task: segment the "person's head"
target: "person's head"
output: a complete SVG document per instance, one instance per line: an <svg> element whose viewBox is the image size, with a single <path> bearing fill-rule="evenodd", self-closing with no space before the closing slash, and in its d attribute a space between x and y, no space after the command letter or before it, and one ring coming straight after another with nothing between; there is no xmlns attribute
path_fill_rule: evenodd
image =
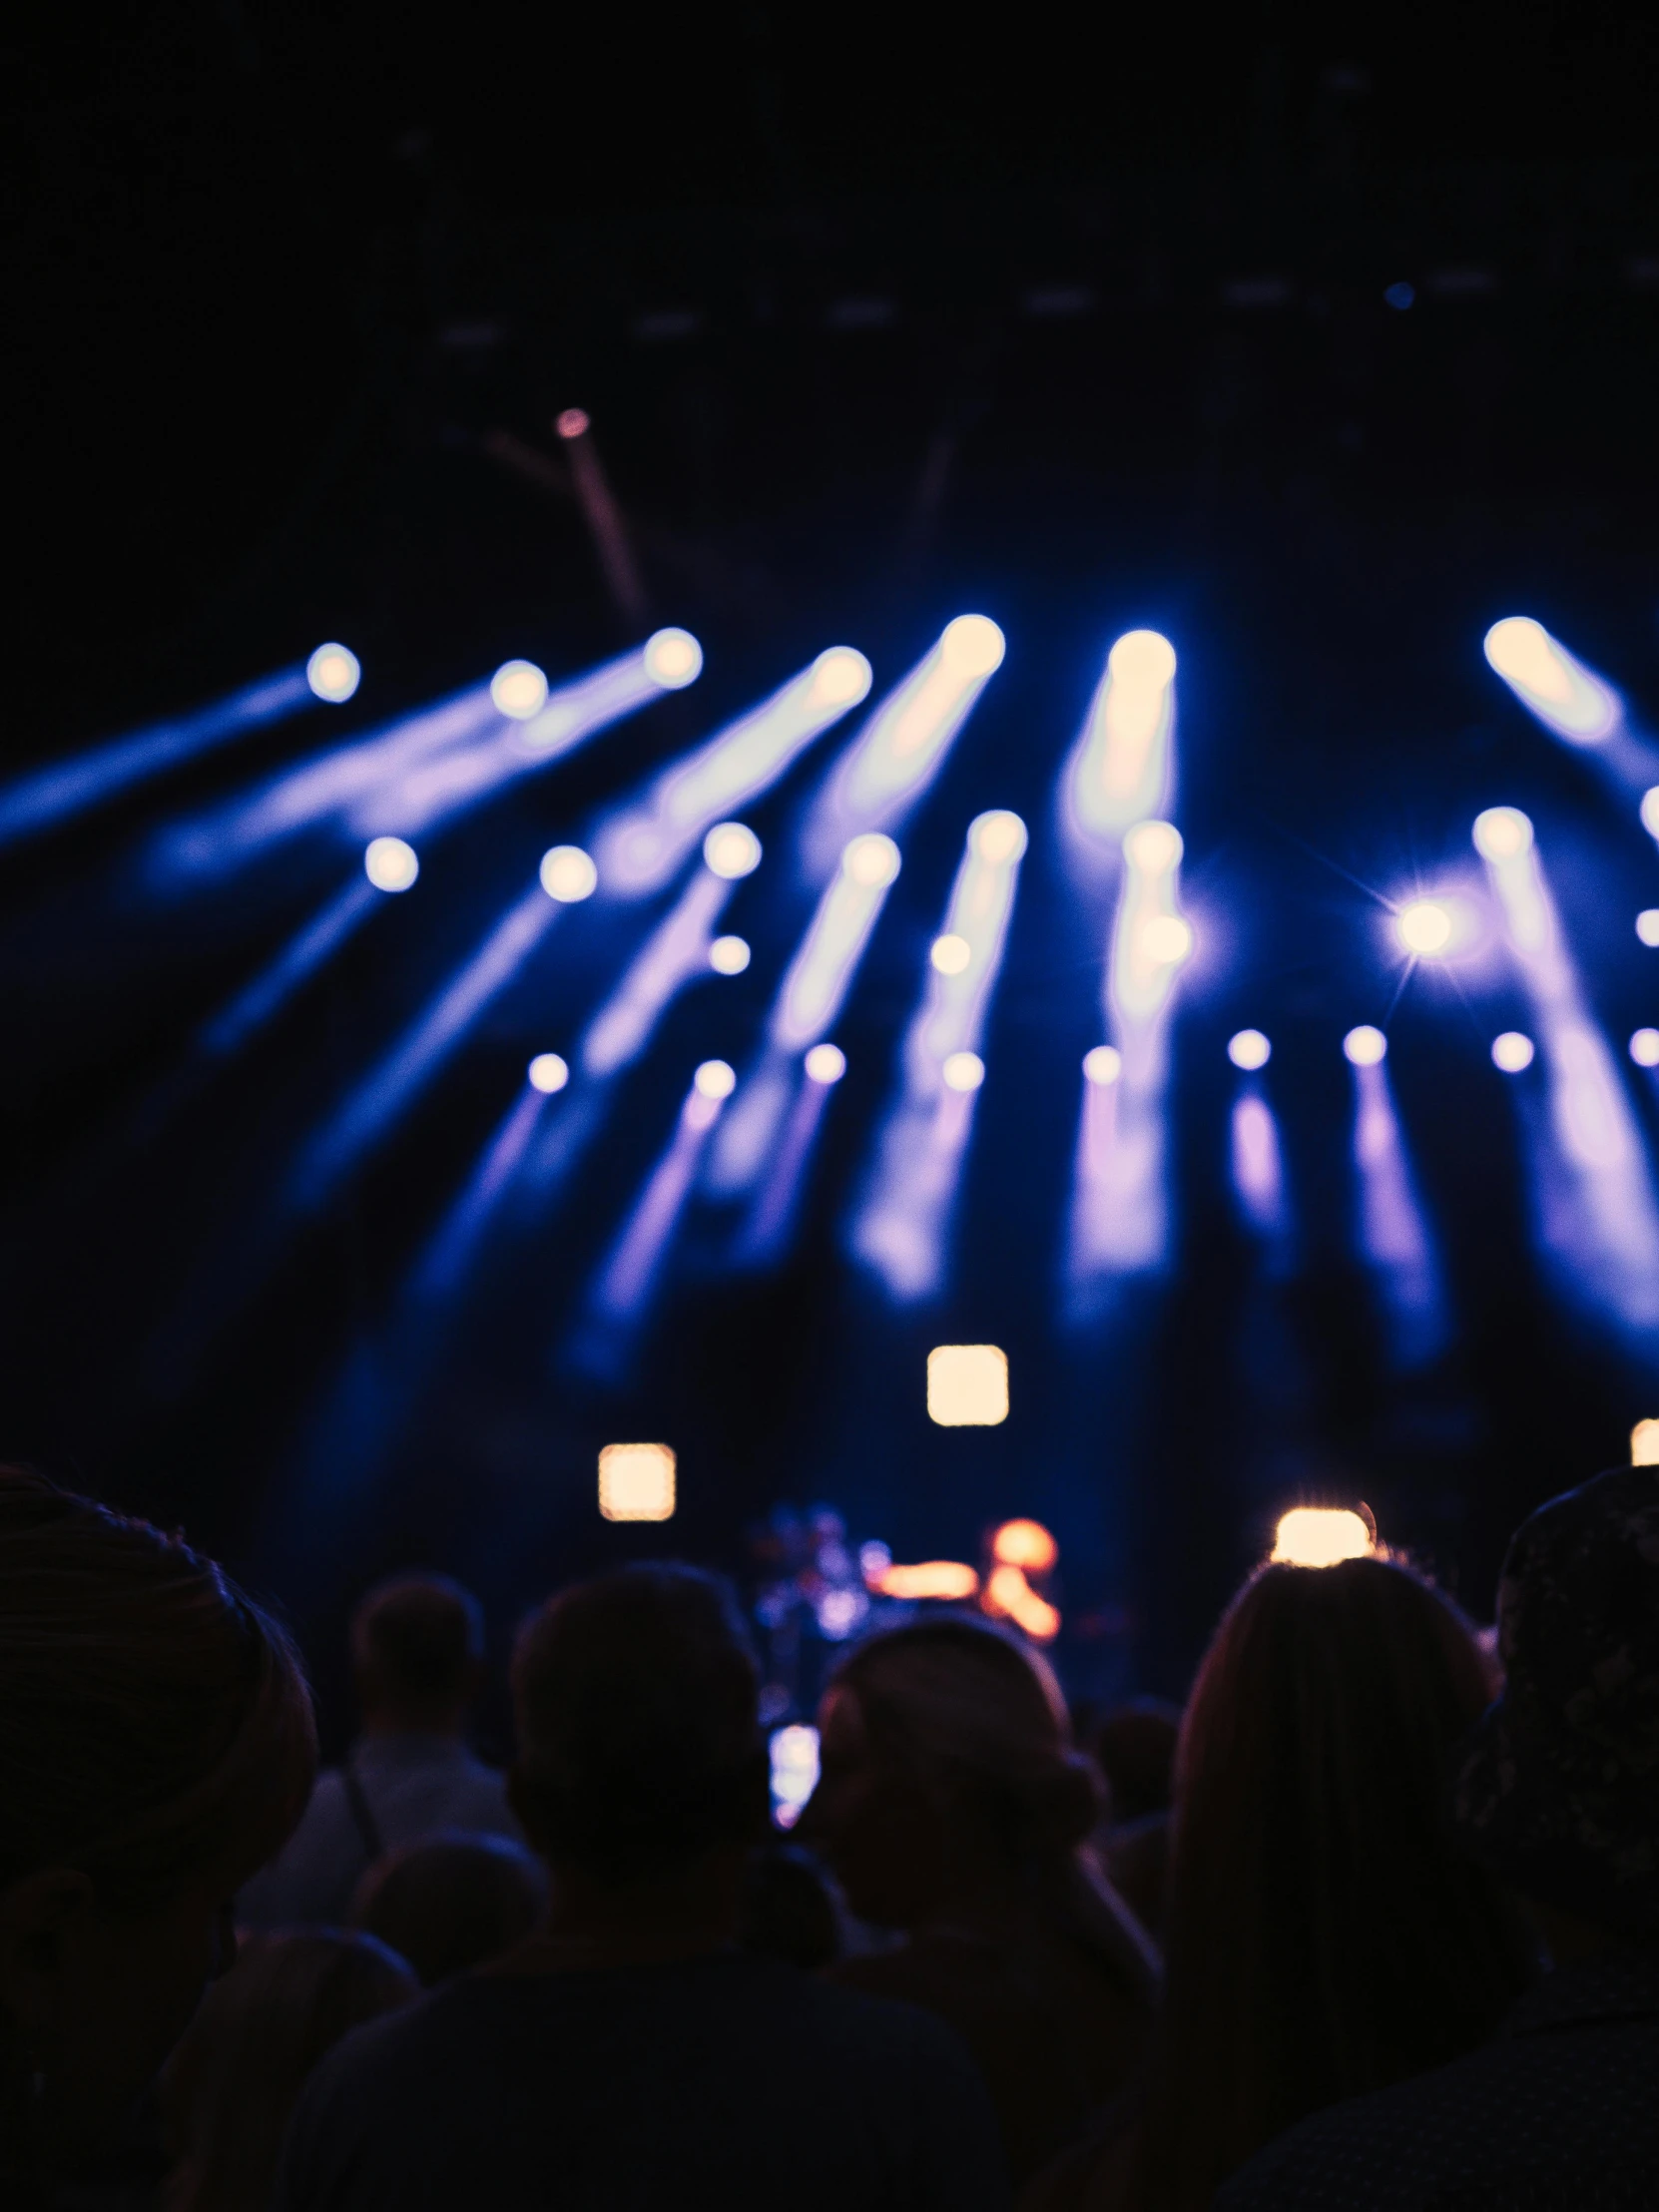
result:
<svg viewBox="0 0 1659 2212"><path fill-rule="evenodd" d="M282 2134L307 2077L320 2058L351 2029L411 2000L419 1986L408 1964L373 1936L331 1929L246 1936L235 1966L211 1991L166 2070L162 2093L163 2130L175 2166L163 2198L165 2212L243 2212L271 2201Z"/></svg>
<svg viewBox="0 0 1659 2212"><path fill-rule="evenodd" d="M303 1811L315 1770L315 1738L308 1692L287 1638L213 1564L173 1536L71 1494L28 1472L0 1469L0 2090L38 2076L44 2127L81 2136L119 2115L184 2031L208 1983L235 1952L229 1905L240 1885L281 1845Z"/></svg>
<svg viewBox="0 0 1659 2212"><path fill-rule="evenodd" d="M1614 1469L1544 1504L1523 1523L1509 1547L1498 1590L1498 1635L1505 1685L1463 1755L1453 1797L1459 1832L1470 1849L1542 1909L1552 1943L1651 1940L1659 1931L1659 1468L1640 1466Z"/></svg>
<svg viewBox="0 0 1659 2212"><path fill-rule="evenodd" d="M441 1831L384 1855L362 1876L352 1901L351 1924L383 1941L410 1964L424 1985L431 1986L503 1954L533 1931L546 1899L546 1872L529 1852L509 1838L456 1831Z"/></svg>
<svg viewBox="0 0 1659 2212"><path fill-rule="evenodd" d="M406 1730L458 1735L481 1683L483 1670L483 1619L477 1599L449 1578L434 1574L403 1575L377 1585L361 1602L351 1622L351 1648L356 1694L365 1725L372 1731Z"/></svg>
<svg viewBox="0 0 1659 2212"><path fill-rule="evenodd" d="M1172 1792L1175 1753L1182 1715L1179 1708L1158 1698L1140 1697L1111 1708L1097 1723L1093 1735L1094 1754L1108 1785L1110 1818L1116 1823L1130 1823L1168 1810Z"/></svg>
<svg viewBox="0 0 1659 2212"><path fill-rule="evenodd" d="M682 1876L714 1854L740 1864L747 1851L768 1832L768 1765L758 1725L756 1666L743 1618L727 1585L687 1565L660 1563L627 1568L559 1592L527 1623L517 1642L512 1677L519 1753L511 1778L512 1803L532 1842L556 1872L611 1891Z"/></svg>
<svg viewBox="0 0 1659 2212"><path fill-rule="evenodd" d="M1139 2159L1139 2202L1161 2208L1206 2205L1222 2177L1303 2114L1439 2063L1482 2040L1524 1984L1529 1960L1522 1930L1495 1883L1455 1848L1446 1792L1455 1747L1488 1702L1492 1680L1470 1624L1446 1597L1406 1564L1371 1555L1322 1569L1277 1563L1258 1570L1229 1607L1200 1668L1180 1737L1165 1929L1166 1999Z"/></svg>

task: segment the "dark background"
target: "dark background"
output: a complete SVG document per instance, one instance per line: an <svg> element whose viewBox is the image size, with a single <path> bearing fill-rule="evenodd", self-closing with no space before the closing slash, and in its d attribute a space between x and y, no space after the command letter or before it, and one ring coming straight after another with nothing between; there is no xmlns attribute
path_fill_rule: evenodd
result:
<svg viewBox="0 0 1659 2212"><path fill-rule="evenodd" d="M1284 1502L1354 1495L1483 1608L1507 1528L1537 1498L1615 1458L1659 1383L1560 1297L1532 1254L1511 1105L1484 1049L1519 1004L1415 979L1391 1021L1393 1079L1454 1294L1456 1345L1426 1378L1392 1377L1348 1230L1346 1027L1384 1016L1397 979L1372 899L1467 866L1471 814L1501 799L1533 812L1590 997L1615 1041L1659 1010L1630 917L1659 879L1634 812L1525 720L1479 659L1492 618L1534 612L1641 706L1659 697L1655 556L1659 27L1617 7L1101 12L458 11L199 4L26 23L5 56L13 250L6 764L21 768L226 690L339 635L365 663L352 728L475 679L512 652L573 672L623 643L550 426L559 407L588 407L659 619L704 639L703 681L445 835L417 886L218 1084L160 1116L153 1104L196 1026L338 882L339 853L315 850L182 912L145 899L130 858L152 827L322 740L313 722L250 741L3 862L3 1445L105 1495L187 1524L295 1615L331 1685L342 1608L373 1572L426 1559L474 1579L499 1625L556 1577L661 1541L596 1519L591 1457L614 1434L664 1433L683 1454L678 1548L742 1570L745 1528L779 1501L829 1499L902 1556L975 1556L987 1520L1032 1509L1061 1534L1066 1663L1079 1684L1179 1688L1219 1604ZM964 607L1001 622L1010 652L905 841L907 863L838 1034L848 1050L798 1246L780 1275L735 1275L725 1217L700 1207L635 1376L606 1392L560 1365L574 1301L708 1051L745 1061L802 912L765 869L732 908L758 955L748 978L687 994L628 1087L580 1189L553 1220L509 1224L436 1345L397 1335L397 1286L541 1046L564 1042L605 977L547 958L500 1002L436 1090L323 1221L262 1245L270 1191L297 1144L473 943L544 844L837 638L864 649L884 690ZM1183 982L1173 1090L1180 1264L1086 1332L1061 1326L1056 1273L1082 1050L1097 1038L1100 946L1057 862L1050 795L1112 636L1148 621L1181 653L1181 807L1201 956ZM965 821L986 804L1018 806L1035 833L994 1016L950 1292L896 1321L837 1253ZM1301 1229L1294 1280L1268 1286L1226 1200L1227 1036L1264 1026ZM920 1412L925 1348L964 1335L1009 1347L1016 1410L1002 1431L938 1432ZM338 1415L340 1376L372 1345L393 1377L372 1452ZM752 819L780 841L817 774L812 758Z"/></svg>

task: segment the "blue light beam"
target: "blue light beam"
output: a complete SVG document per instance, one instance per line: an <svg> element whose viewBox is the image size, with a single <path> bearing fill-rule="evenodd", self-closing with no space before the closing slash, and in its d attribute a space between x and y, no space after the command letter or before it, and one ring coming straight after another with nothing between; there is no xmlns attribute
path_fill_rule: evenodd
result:
<svg viewBox="0 0 1659 2212"><path fill-rule="evenodd" d="M1353 1069L1355 1088L1353 1155L1357 1176L1357 1237L1360 1253L1378 1293L1392 1364L1406 1373L1430 1364L1446 1348L1451 1332L1440 1266L1403 1141L1385 1069L1386 1042L1380 1031L1367 1024L1350 1032L1343 1047Z"/></svg>

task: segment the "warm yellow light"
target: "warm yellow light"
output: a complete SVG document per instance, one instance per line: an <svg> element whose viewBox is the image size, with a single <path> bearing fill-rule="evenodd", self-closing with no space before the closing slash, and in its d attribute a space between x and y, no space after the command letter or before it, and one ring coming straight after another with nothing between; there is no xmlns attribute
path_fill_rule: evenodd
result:
<svg viewBox="0 0 1659 2212"><path fill-rule="evenodd" d="M1046 1641L1055 1636L1061 1624L1061 1617L1056 1609L1031 1588L1021 1566L1004 1563L994 1568L986 1583L983 1604L987 1612L1011 1619L1026 1634L1037 1640Z"/></svg>
<svg viewBox="0 0 1659 2212"><path fill-rule="evenodd" d="M992 1536L992 1552L996 1561L1036 1572L1045 1572L1054 1565L1059 1554L1055 1537L1041 1524L1029 1518L1016 1518L1001 1525Z"/></svg>
<svg viewBox="0 0 1659 2212"><path fill-rule="evenodd" d="M1659 1419L1651 1418L1639 1419L1631 1430L1631 1465L1659 1465Z"/></svg>
<svg viewBox="0 0 1659 2212"><path fill-rule="evenodd" d="M1324 1567L1371 1553L1376 1547L1375 1531L1360 1513L1344 1508L1298 1507L1284 1513L1277 1524L1275 1545L1271 1557L1273 1561L1311 1567Z"/></svg>
<svg viewBox="0 0 1659 2212"><path fill-rule="evenodd" d="M881 1594L899 1599L959 1599L972 1596L978 1591L979 1578L975 1569L966 1563L939 1560L906 1565L891 1565L882 1571L874 1584Z"/></svg>
<svg viewBox="0 0 1659 2212"><path fill-rule="evenodd" d="M1000 1348L990 1345L951 1345L932 1348L927 1360L927 1410L930 1418L939 1425L998 1425L1007 1418L1009 1405L1007 1358Z"/></svg>
<svg viewBox="0 0 1659 2212"><path fill-rule="evenodd" d="M613 1521L661 1521L672 1517L676 1504L676 1455L672 1448L662 1443L612 1443L601 1448L598 1461L598 1502L602 1516Z"/></svg>

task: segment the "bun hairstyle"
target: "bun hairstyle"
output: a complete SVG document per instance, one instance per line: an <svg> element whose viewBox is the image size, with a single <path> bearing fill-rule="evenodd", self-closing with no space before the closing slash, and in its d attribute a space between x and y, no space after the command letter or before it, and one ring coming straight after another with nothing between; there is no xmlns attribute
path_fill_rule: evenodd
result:
<svg viewBox="0 0 1659 2212"><path fill-rule="evenodd" d="M316 1762L315 1724L299 1661L281 1629L181 1538L67 1492L33 1472L0 1467L0 1890L44 1868L74 1868L92 1877L101 1905L118 1912L156 1911L196 1884L215 1885L228 1897L285 1841L308 1799Z"/></svg>
<svg viewBox="0 0 1659 2212"><path fill-rule="evenodd" d="M949 1616L872 1636L836 1669L831 1687L852 1696L874 1755L919 1784L947 1817L976 1819L998 1836L1008 1857L1024 1868L1036 1894L1072 1934L1131 1985L1150 1996L1157 1977L1156 1955L1082 1849L1104 1803L1098 1770L1075 1748L1063 1695L1048 1663L1014 1636L985 1621Z"/></svg>

